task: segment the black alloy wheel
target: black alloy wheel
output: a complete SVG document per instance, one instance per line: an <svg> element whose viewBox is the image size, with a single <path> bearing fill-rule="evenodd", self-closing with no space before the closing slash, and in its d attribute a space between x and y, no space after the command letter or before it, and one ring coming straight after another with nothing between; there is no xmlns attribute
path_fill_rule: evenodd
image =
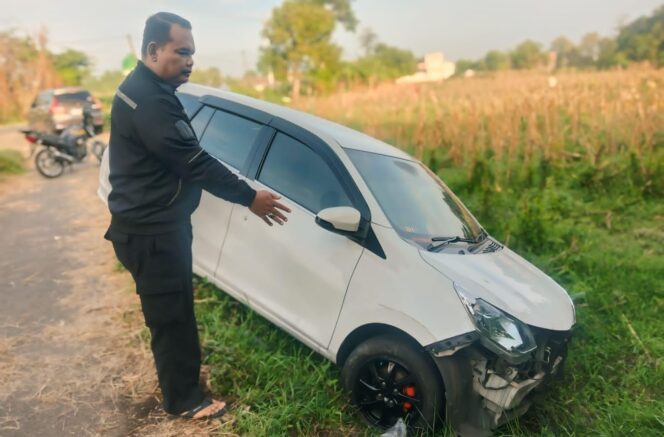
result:
<svg viewBox="0 0 664 437"><path fill-rule="evenodd" d="M442 410L443 402L443 391L440 379L427 353L421 348L402 338L393 336L378 336L370 339L361 344L350 354L343 367L341 377L344 387L351 392L352 402L357 405L362 416L371 425L383 429L393 426L400 417L412 429L433 429Z"/></svg>

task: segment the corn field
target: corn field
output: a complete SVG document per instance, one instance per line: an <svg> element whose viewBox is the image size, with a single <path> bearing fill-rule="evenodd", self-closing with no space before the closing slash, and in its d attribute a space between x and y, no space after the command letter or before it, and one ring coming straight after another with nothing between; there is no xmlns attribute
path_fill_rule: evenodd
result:
<svg viewBox="0 0 664 437"><path fill-rule="evenodd" d="M651 154L664 124L664 71L645 67L638 67L627 70L574 72L562 73L554 76L532 71L499 73L491 76L456 78L442 83L411 86L383 85L373 89L356 90L327 97L302 100L299 108L358 129L407 150L422 160L431 150L442 149L452 164L461 165L489 150L498 161L528 161L536 156L552 161L584 160L593 165L600 165L603 158L626 150L642 156Z"/></svg>

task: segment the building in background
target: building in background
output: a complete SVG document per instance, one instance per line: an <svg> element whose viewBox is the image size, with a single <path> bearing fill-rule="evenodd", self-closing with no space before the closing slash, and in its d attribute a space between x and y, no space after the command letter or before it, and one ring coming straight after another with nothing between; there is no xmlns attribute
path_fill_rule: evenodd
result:
<svg viewBox="0 0 664 437"><path fill-rule="evenodd" d="M423 62L418 63L418 71L414 74L400 77L396 81L397 84L402 84L428 82L442 81L454 75L455 71L455 62L446 61L442 52L431 53L426 54Z"/></svg>

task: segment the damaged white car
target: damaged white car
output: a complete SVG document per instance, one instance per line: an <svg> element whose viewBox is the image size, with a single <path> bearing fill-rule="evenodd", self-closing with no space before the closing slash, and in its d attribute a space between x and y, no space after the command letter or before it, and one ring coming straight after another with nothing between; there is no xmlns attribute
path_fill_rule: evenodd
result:
<svg viewBox="0 0 664 437"><path fill-rule="evenodd" d="M442 181L418 161L398 149L359 132L298 111L221 90L186 83L178 92L202 147L256 188L275 191L292 210L287 225L270 227L245 208L204 193L193 219L194 270L342 368L341 379L365 420L384 429L402 418L412 427L427 427L445 419L461 434L484 434L528 410L530 393L547 382L562 369L575 317L575 309L566 291L545 274L490 236ZM99 195L105 200L109 194L108 149L101 167Z"/></svg>

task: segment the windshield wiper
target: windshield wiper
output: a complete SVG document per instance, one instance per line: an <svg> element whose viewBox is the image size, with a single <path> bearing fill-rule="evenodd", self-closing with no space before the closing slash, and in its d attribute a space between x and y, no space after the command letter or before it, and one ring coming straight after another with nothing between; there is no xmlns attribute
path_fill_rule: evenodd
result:
<svg viewBox="0 0 664 437"><path fill-rule="evenodd" d="M443 247L450 243L463 242L475 244L481 240L469 239L464 237L456 236L451 237L434 237L430 240L433 242L429 244L427 248L428 251L433 251ZM433 244L437 242L439 244Z"/></svg>

